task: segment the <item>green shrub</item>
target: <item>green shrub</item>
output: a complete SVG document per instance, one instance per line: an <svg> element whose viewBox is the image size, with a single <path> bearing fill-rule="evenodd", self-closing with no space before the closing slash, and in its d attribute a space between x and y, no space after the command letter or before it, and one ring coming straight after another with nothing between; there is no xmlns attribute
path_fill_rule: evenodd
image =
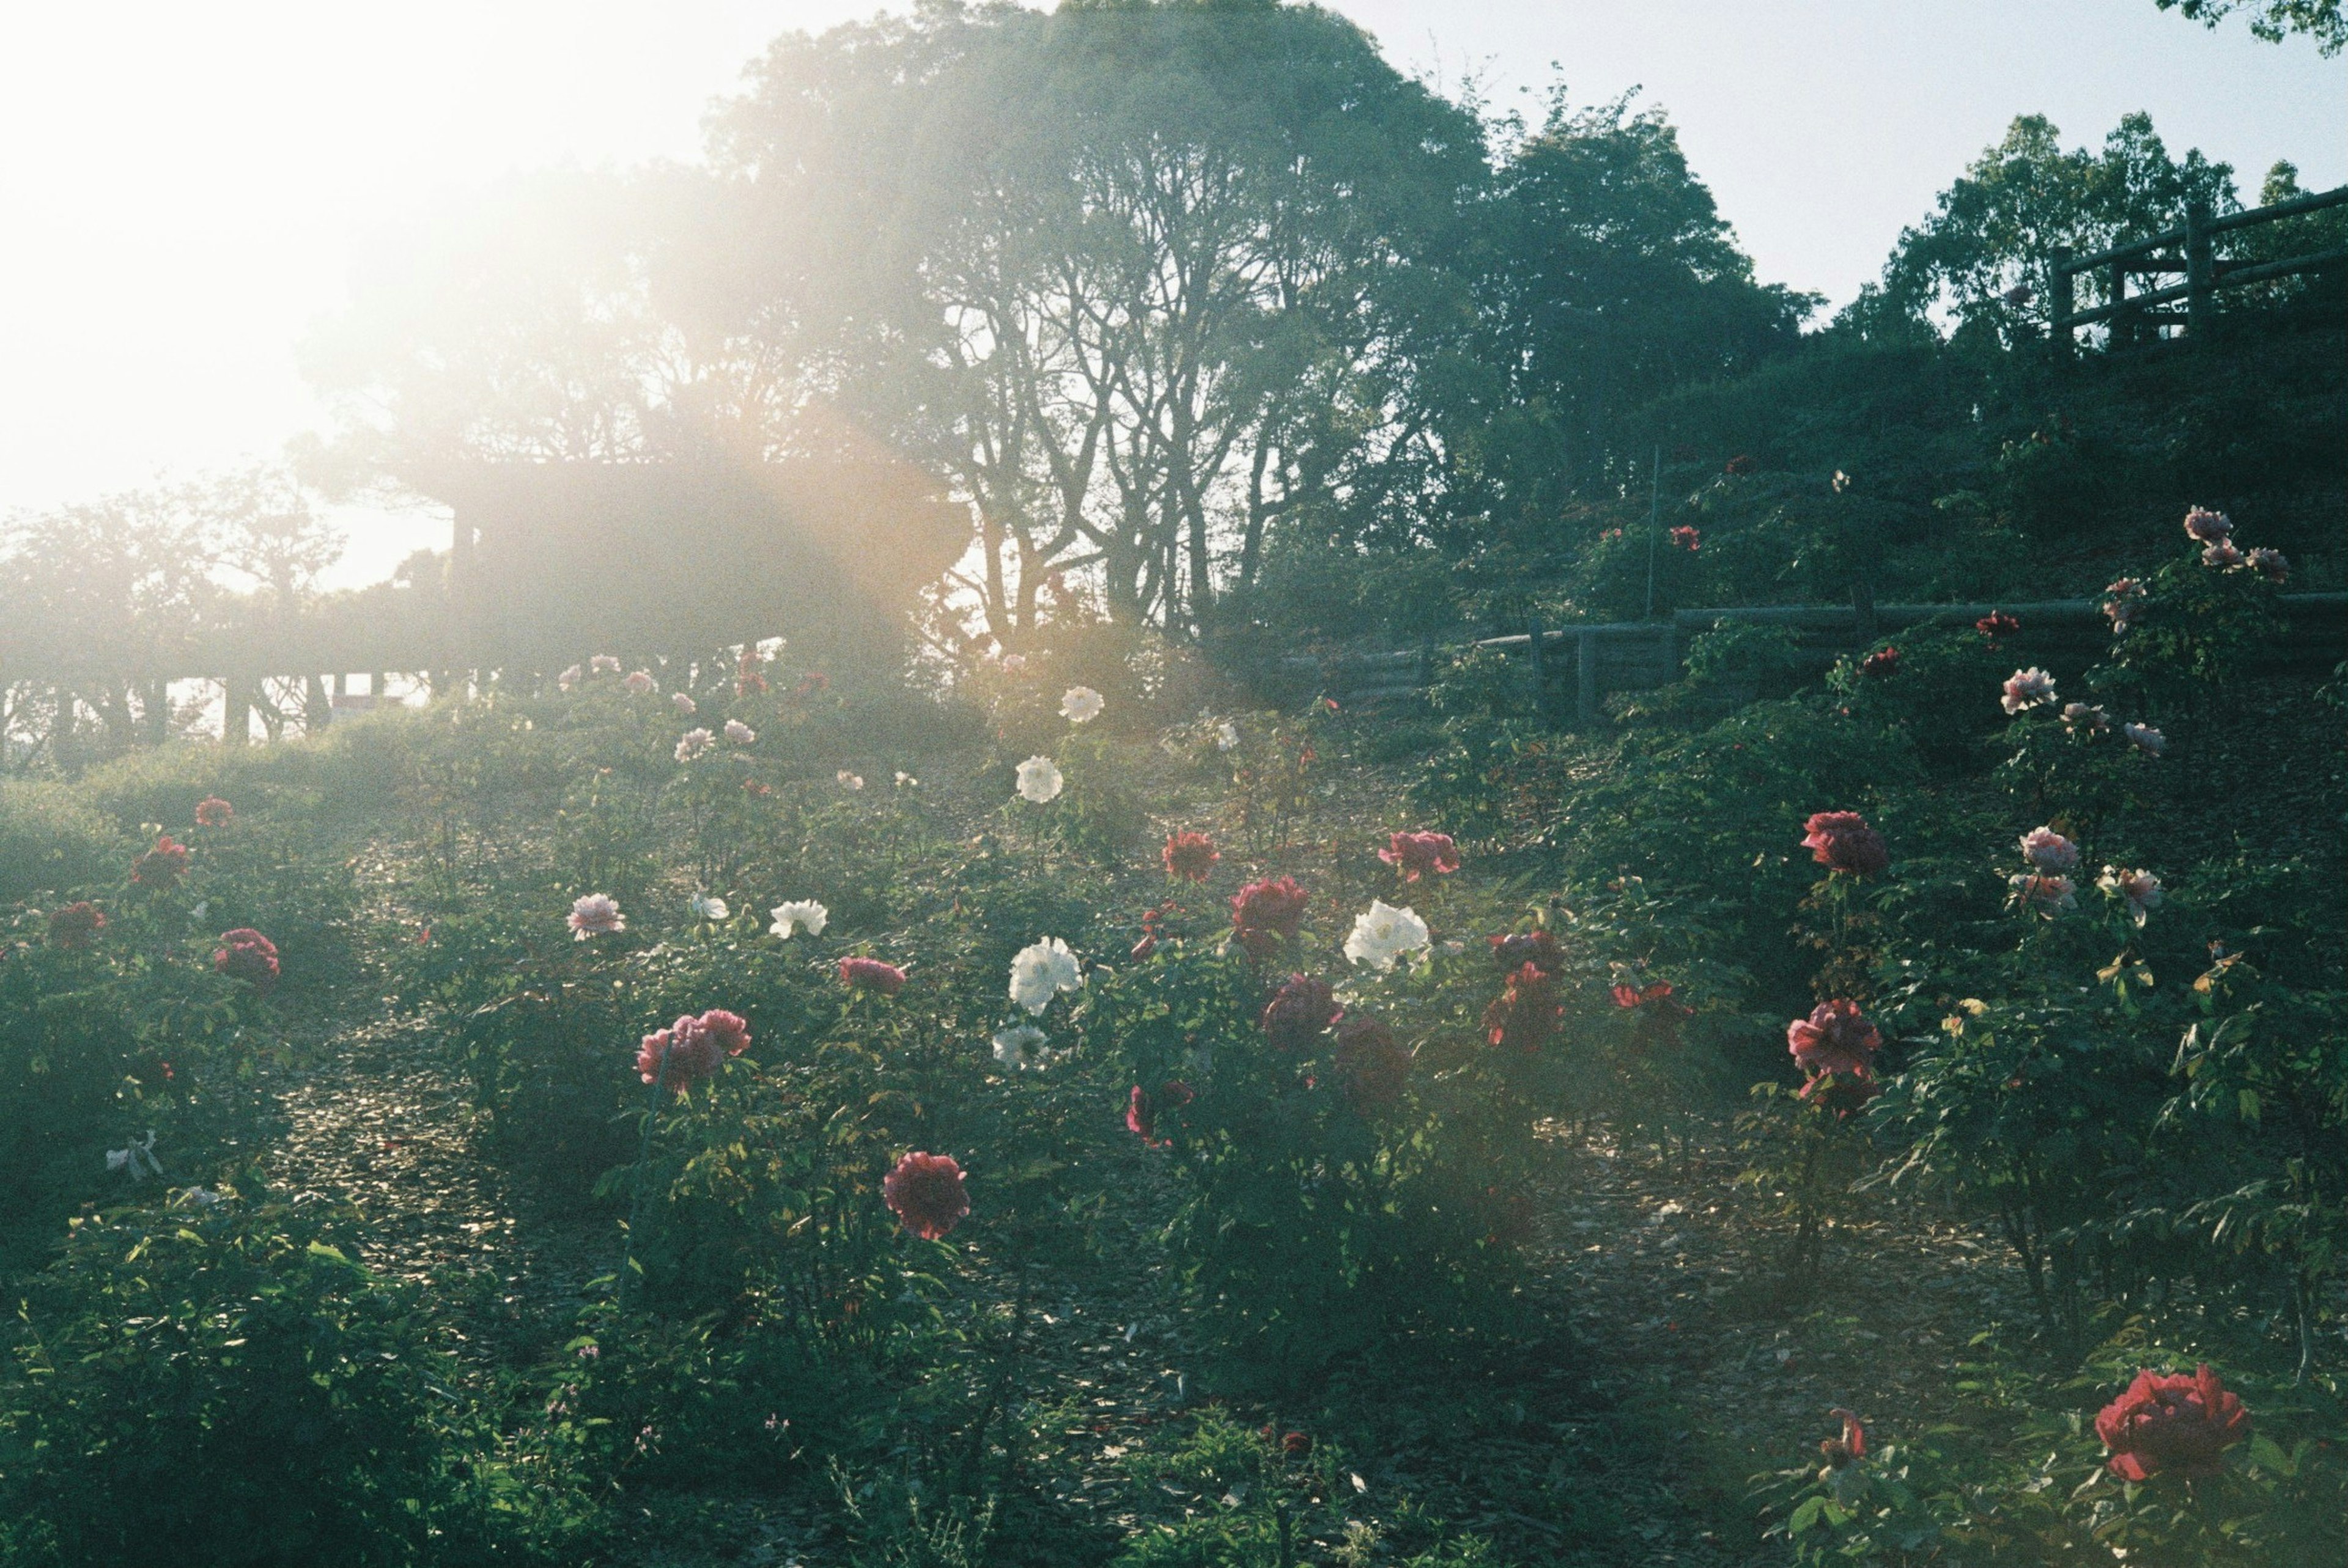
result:
<svg viewBox="0 0 2348 1568"><path fill-rule="evenodd" d="M0 780L0 905L26 899L48 892L77 887L118 875L135 851L128 839L80 794L62 784Z"/></svg>

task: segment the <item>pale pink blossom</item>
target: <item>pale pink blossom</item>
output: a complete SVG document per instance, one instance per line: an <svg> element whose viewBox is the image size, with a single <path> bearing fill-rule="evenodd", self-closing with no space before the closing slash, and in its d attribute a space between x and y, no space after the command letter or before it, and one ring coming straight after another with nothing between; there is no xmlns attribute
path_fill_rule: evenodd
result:
<svg viewBox="0 0 2348 1568"><path fill-rule="evenodd" d="M2184 529L2191 538L2205 544L2225 539L2231 532L2233 526L2227 514L2198 507L2189 509L2183 522Z"/></svg>
<svg viewBox="0 0 2348 1568"><path fill-rule="evenodd" d="M2156 757L2164 753L2166 744L2165 736L2157 728L2131 723L2123 725L2123 733L2129 743L2141 752Z"/></svg>
<svg viewBox="0 0 2348 1568"><path fill-rule="evenodd" d="M681 692L672 694L672 704L680 714L690 716L696 712L697 705L693 698L685 692Z"/></svg>
<svg viewBox="0 0 2348 1568"><path fill-rule="evenodd" d="M595 936L617 933L625 929L625 920L615 900L607 894L595 893L581 897L575 901L567 918L567 925L574 931L574 940L584 941Z"/></svg>
<svg viewBox="0 0 2348 1568"><path fill-rule="evenodd" d="M714 747L715 738L706 727L696 727L685 733L679 742L675 752L675 760L682 764L690 764L708 753Z"/></svg>
<svg viewBox="0 0 2348 1568"><path fill-rule="evenodd" d="M2288 560L2281 551L2268 547L2257 547L2247 552L2245 559L2247 565L2271 583L2281 585L2288 579L2290 569Z"/></svg>
<svg viewBox="0 0 2348 1568"><path fill-rule="evenodd" d="M2164 897L2158 877L2149 871L2106 866L2096 886L2107 895L2123 900L2134 923L2141 927L2146 922L2149 910L2159 906Z"/></svg>
<svg viewBox="0 0 2348 1568"><path fill-rule="evenodd" d="M2148 590L2143 580L2133 577L2121 577L2107 586L2102 611L2110 619L2116 634L2126 633L2137 606L2146 599Z"/></svg>
<svg viewBox="0 0 2348 1568"><path fill-rule="evenodd" d="M749 745L757 740L756 733L747 724L736 719L727 719L722 728L726 741L736 745Z"/></svg>
<svg viewBox="0 0 2348 1568"><path fill-rule="evenodd" d="M2051 919L2075 907L2075 891L2070 877L2062 875L2024 873L2009 877L2013 902Z"/></svg>
<svg viewBox="0 0 2348 1568"><path fill-rule="evenodd" d="M647 695L656 691L656 682L648 671L640 670L628 673L623 683L626 690L636 695Z"/></svg>
<svg viewBox="0 0 2348 1568"><path fill-rule="evenodd" d="M2065 871L2077 865L2080 856L2076 847L2067 837L2049 827L2042 826L2023 836L2020 841L2021 850L2032 865L2042 872Z"/></svg>
<svg viewBox="0 0 2348 1568"><path fill-rule="evenodd" d="M2247 558L2230 539L2221 538L2206 545L2201 557L2202 565L2209 568L2230 570L2241 567Z"/></svg>
<svg viewBox="0 0 2348 1568"><path fill-rule="evenodd" d="M2055 695L2054 678L2044 669L2031 667L2016 671L2003 684L2002 705L2006 713L2013 714L2054 701Z"/></svg>
<svg viewBox="0 0 2348 1568"><path fill-rule="evenodd" d="M2110 720L2102 706L2075 702L2065 704L2061 712L2061 718L2067 730L2075 733L2099 734L2110 728Z"/></svg>
<svg viewBox="0 0 2348 1568"><path fill-rule="evenodd" d="M584 678L584 672L581 665L575 663L563 671L558 677L558 686L561 691L567 692L574 689Z"/></svg>
<svg viewBox="0 0 2348 1568"><path fill-rule="evenodd" d="M616 674L622 670L622 661L615 656L605 654L592 656L589 663L590 672L595 674Z"/></svg>

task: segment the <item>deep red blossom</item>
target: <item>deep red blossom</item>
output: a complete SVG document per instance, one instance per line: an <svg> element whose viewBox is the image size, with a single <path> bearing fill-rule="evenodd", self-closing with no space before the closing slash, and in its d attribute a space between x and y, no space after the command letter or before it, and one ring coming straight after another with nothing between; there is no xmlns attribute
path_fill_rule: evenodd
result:
<svg viewBox="0 0 2348 1568"><path fill-rule="evenodd" d="M1277 953L1283 945L1296 937L1309 903L1309 894L1291 876L1246 884L1231 900L1235 938L1250 957L1261 962Z"/></svg>
<svg viewBox="0 0 2348 1568"><path fill-rule="evenodd" d="M1890 646L1869 653L1861 661L1860 669L1862 675L1879 678L1890 676L1897 671L1900 661L1900 654L1897 646Z"/></svg>
<svg viewBox="0 0 2348 1568"><path fill-rule="evenodd" d="M2002 636L2008 636L2020 632L2021 623L2018 619L2000 610L1995 610L1974 622L1976 630L1993 641Z"/></svg>
<svg viewBox="0 0 2348 1568"><path fill-rule="evenodd" d="M1864 1429L1856 1414L1845 1409L1836 1408L1829 1411L1843 1422L1841 1437L1822 1440L1819 1448L1830 1469L1840 1470L1867 1455L1867 1440Z"/></svg>
<svg viewBox="0 0 2348 1568"><path fill-rule="evenodd" d="M1313 1050L1321 1035L1337 1020L1340 1011L1331 987L1321 979L1293 973L1277 990L1261 1014L1261 1025L1270 1043L1275 1048L1302 1054Z"/></svg>
<svg viewBox="0 0 2348 1568"><path fill-rule="evenodd" d="M1857 1002L1848 999L1837 999L1818 1004L1807 1018L1793 1020L1786 1030L1789 1052L1807 1073L1864 1073L1870 1070L1873 1055L1882 1045L1879 1030L1863 1015Z"/></svg>
<svg viewBox="0 0 2348 1568"><path fill-rule="evenodd" d="M227 826L235 814L230 802L216 796L211 796L198 803L194 810L194 820L198 826L211 828Z"/></svg>
<svg viewBox="0 0 2348 1568"><path fill-rule="evenodd" d="M1502 994L1488 1004L1481 1020L1490 1044L1514 1046L1529 1051L1537 1050L1554 1036L1563 1009L1553 978L1529 961L1509 975Z"/></svg>
<svg viewBox="0 0 2348 1568"><path fill-rule="evenodd" d="M217 971L228 978L248 983L257 992L264 995L273 989L281 973L277 949L268 938L252 928L236 928L221 934L212 961Z"/></svg>
<svg viewBox="0 0 2348 1568"><path fill-rule="evenodd" d="M1562 967L1564 954L1553 933L1543 927L1533 932L1496 935L1487 938L1495 958L1504 971L1513 971L1528 962L1545 971L1554 972Z"/></svg>
<svg viewBox="0 0 2348 1568"><path fill-rule="evenodd" d="M1182 1080L1169 1080L1163 1083L1154 1097L1138 1084L1131 1088L1126 1119L1128 1129L1142 1139L1148 1147L1161 1148L1169 1146L1170 1140L1157 1136L1159 1118L1191 1103L1195 1097L1195 1091Z"/></svg>
<svg viewBox="0 0 2348 1568"><path fill-rule="evenodd" d="M746 1020L727 1010L713 1009L698 1016L682 1015L671 1026L642 1038L636 1067L644 1082L659 1082L675 1091L715 1075L726 1059L742 1054L751 1041Z"/></svg>
<svg viewBox="0 0 2348 1568"><path fill-rule="evenodd" d="M1220 857L1210 835L1191 831L1179 831L1169 835L1160 856L1169 876L1202 883L1206 880L1211 868Z"/></svg>
<svg viewBox="0 0 2348 1568"><path fill-rule="evenodd" d="M1756 460L1747 455L1740 454L1729 459L1723 468L1726 475L1741 477L1754 473L1757 466Z"/></svg>
<svg viewBox="0 0 2348 1568"><path fill-rule="evenodd" d="M1816 813L1806 820L1802 846L1813 850L1814 859L1832 871L1855 876L1866 876L1883 872L1889 866L1888 850L1881 836L1857 813L1843 811Z"/></svg>
<svg viewBox="0 0 2348 1568"><path fill-rule="evenodd" d="M1617 983L1611 988L1611 998L1619 1009L1630 1009L1652 1003L1668 1003L1669 1010L1679 1011L1685 1010L1670 1002L1675 989L1668 981L1657 981L1642 988L1626 983Z"/></svg>
<svg viewBox="0 0 2348 1568"><path fill-rule="evenodd" d="M939 1240L953 1231L971 1212L963 1172L953 1157L917 1151L906 1153L883 1180L884 1199L905 1230L923 1240Z"/></svg>
<svg viewBox="0 0 2348 1568"><path fill-rule="evenodd" d="M2205 1363L2192 1375L2161 1375L2141 1368L2128 1389L2098 1413L2096 1432L2111 1453L2109 1471L2127 1481L2141 1481L2165 1470L2192 1479L2206 1479L2221 1473L2223 1450L2250 1435L2250 1416L2237 1395L2226 1390L2217 1374Z"/></svg>
<svg viewBox="0 0 2348 1568"><path fill-rule="evenodd" d="M1309 1434L1299 1431L1289 1431L1282 1435L1280 1447L1284 1457L1299 1459L1309 1457L1313 1450L1313 1440Z"/></svg>
<svg viewBox="0 0 2348 1568"><path fill-rule="evenodd" d="M1360 1112L1393 1105L1402 1095L1413 1061L1412 1053L1384 1023L1365 1014L1344 1016L1335 1027L1334 1071L1352 1106Z"/></svg>
<svg viewBox="0 0 2348 1568"><path fill-rule="evenodd" d="M1701 532L1696 527L1687 525L1674 526L1669 532L1673 548L1684 550L1690 553L1699 553L1701 545Z"/></svg>
<svg viewBox="0 0 2348 1568"><path fill-rule="evenodd" d="M133 883L161 888L174 886L188 870L191 860L191 851L167 834L160 835L153 847L140 855L133 863L129 877Z"/></svg>
<svg viewBox="0 0 2348 1568"><path fill-rule="evenodd" d="M1391 833L1389 846L1377 852L1380 859L1398 868L1406 881L1417 881L1426 874L1447 874L1457 870L1461 862L1456 844L1448 835L1422 831Z"/></svg>
<svg viewBox="0 0 2348 1568"><path fill-rule="evenodd" d="M97 906L88 901L76 901L53 911L48 919L48 937L51 944L62 949L76 950L88 947L107 924L106 917Z"/></svg>
<svg viewBox="0 0 2348 1568"><path fill-rule="evenodd" d="M885 996L895 996L901 989L908 979L904 969L880 960L862 957L848 957L839 960L839 972L840 979L854 989L875 991Z"/></svg>

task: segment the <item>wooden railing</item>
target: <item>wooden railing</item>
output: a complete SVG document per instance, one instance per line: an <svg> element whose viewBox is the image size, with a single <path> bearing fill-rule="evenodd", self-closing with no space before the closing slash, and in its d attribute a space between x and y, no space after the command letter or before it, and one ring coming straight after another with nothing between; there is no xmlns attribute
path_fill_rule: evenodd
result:
<svg viewBox="0 0 2348 1568"><path fill-rule="evenodd" d="M2076 328L2108 322L2111 342L2124 344L2171 324L2183 326L2189 334L2206 331L2214 293L2220 289L2278 279L2348 262L2348 248L2336 248L2269 261L2218 258L2216 237L2348 203L2348 185L2214 219L2200 203L2189 209L2185 225L2091 255L2075 258L2066 250L2055 251L2049 324L2058 354L2070 351ZM2086 310L2075 309L2076 279L2099 271L2106 274L2106 302ZM2182 281L2129 294L2131 274L2155 280L2177 274ZM2160 310L2182 302L2182 310Z"/></svg>
<svg viewBox="0 0 2348 1568"><path fill-rule="evenodd" d="M1522 661L1526 707L1554 722L1586 725L1598 719L1608 693L1661 688L1680 679L1684 651L1692 638L1729 620L1785 627L1818 654L1822 668L1837 651L1859 649L1885 633L1923 625L1966 626L2000 610L2022 621L2015 646L2022 661L2070 652L2090 658L2109 645L2109 627L2097 600L2081 599L2028 603L1877 605L1868 631L1851 607L1787 605L1684 610L1654 621L1587 624L1480 639L1469 647ZM1271 672L1273 698L1294 702L1324 695L1349 708L1416 700L1458 651L1428 649L1392 652L1283 657ZM2289 631L2267 654L2286 665L2327 668L2348 657L2348 592L2303 592L2280 596Z"/></svg>

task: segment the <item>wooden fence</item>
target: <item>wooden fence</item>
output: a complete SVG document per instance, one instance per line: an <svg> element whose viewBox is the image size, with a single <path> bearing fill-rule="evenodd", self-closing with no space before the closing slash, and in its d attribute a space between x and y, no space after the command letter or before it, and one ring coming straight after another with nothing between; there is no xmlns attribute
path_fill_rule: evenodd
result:
<svg viewBox="0 0 2348 1568"><path fill-rule="evenodd" d="M1615 692L1657 689L1680 679L1686 647L1693 638L1728 620L1785 627L1824 664L1836 653L1866 646L1882 634L1930 624L1965 626L1999 610L2021 620L2023 630L2012 639L2021 661L2068 655L2093 658L2109 645L2109 626L2096 600L2068 600L2031 603L1875 606L1871 633L1852 608L1788 605L1679 610L1668 620L1571 626L1478 640L1469 647L1520 661L1528 706L1550 720L1587 725L1601 716L1605 697ZM1273 698L1294 703L1323 694L1349 708L1415 701L1461 650L1427 649L1391 652L1283 657L1266 673ZM2281 596L2289 630L2269 654L2290 667L2325 668L2348 658L2348 592L2307 592Z"/></svg>
<svg viewBox="0 0 2348 1568"><path fill-rule="evenodd" d="M2335 248L2278 260L2226 259L2216 255L2218 237L2348 203L2348 186L2218 218L2197 202L2183 226L2080 259L2057 250L2051 281L2050 325L2057 353L2069 352L2076 328L2106 322L2111 343L2122 345L2157 333L2162 325L2182 325L2190 335L2206 331L2216 291L2348 263L2348 248ZM2085 311L2075 308L2075 280L2100 271L2106 274L2106 302ZM2129 294L2131 274L2155 279L2174 275L2182 281ZM2181 302L2183 310L2158 309Z"/></svg>

